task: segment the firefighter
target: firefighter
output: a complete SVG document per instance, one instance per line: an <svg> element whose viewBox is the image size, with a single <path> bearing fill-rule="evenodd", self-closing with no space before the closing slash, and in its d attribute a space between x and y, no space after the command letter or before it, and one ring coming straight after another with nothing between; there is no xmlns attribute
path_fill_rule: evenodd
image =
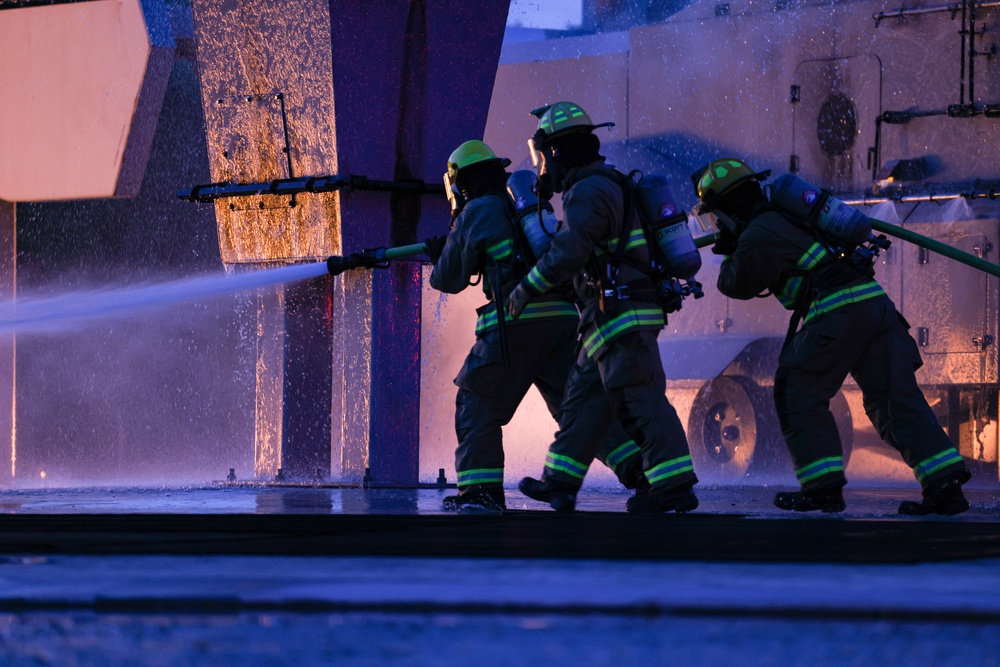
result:
<svg viewBox="0 0 1000 667"><path fill-rule="evenodd" d="M625 504L629 512L643 513L694 510L699 503L692 490L696 480L685 434L677 414L665 396L665 378L656 337L665 324L665 316L648 273L650 258L629 179L605 164L594 129L612 124L594 125L584 110L572 102L558 102L531 112L539 118L537 130L529 145L539 178L539 195L548 198L555 192L562 193L564 224L545 253L511 294L507 308L512 318L523 317L537 301L547 299L555 287L572 280L582 307L579 329L581 345L559 414L559 430L549 450L541 479L525 477L518 486L525 495L567 512L575 507L576 496L603 436L615 418L641 449L644 475L650 485L649 493L633 495Z"/></svg>
<svg viewBox="0 0 1000 667"><path fill-rule="evenodd" d="M427 239L428 254L434 265L430 278L430 286L447 293L459 293L479 275L488 303L477 310L476 341L454 383L458 386L455 421L457 436L456 465L459 493L444 499L445 510L506 510L503 485L504 457L501 427L507 424L532 384L536 387L555 418L574 356L578 310L570 290L557 290L533 302L515 323L504 316L505 298L530 268L530 251L522 231L514 223L514 205L506 191L508 159L498 158L486 143L474 140L463 143L450 155L445 181L454 219L449 235ZM627 487L642 487L641 462L637 446L618 428L609 434L602 458Z"/></svg>
<svg viewBox="0 0 1000 667"><path fill-rule="evenodd" d="M739 159L725 158L713 162L692 176L702 212L716 215L720 234L712 251L723 256L717 289L731 298L751 300L767 290L793 313L775 377L774 399L784 439L789 449L801 490L776 494L774 504L783 510L837 512L846 509L841 488L846 484L842 447L829 403L850 373L862 391L865 411L883 440L898 450L922 486L922 502L904 501L897 510L902 514L959 514L970 507L960 486L971 478L963 460L939 425L914 376L922 362L915 342L908 333L909 326L875 279L871 260L852 261L857 252L837 253L830 239L821 239L814 227L771 204L759 184L770 172L755 172Z"/></svg>

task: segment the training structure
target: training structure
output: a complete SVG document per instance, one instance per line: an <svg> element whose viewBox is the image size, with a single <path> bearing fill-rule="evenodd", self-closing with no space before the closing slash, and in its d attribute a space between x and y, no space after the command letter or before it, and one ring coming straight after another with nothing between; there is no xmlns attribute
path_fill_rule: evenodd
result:
<svg viewBox="0 0 1000 667"><path fill-rule="evenodd" d="M140 186L174 193L214 183L229 187L303 177L310 184L297 193L213 197L221 263L235 272L313 261L370 248L409 244L446 231L449 214L439 175L453 146L484 131L507 14L507 1L484 7L440 2L259 1L193 0L190 11L158 0L51 2L0 4L0 54L0 88L6 93L0 107L0 248L0 290L14 293L17 201L48 217L41 203L135 197ZM421 267L415 262L395 262L385 269L351 271L261 291L253 297L253 478L313 481L335 475L347 481L410 484L418 482ZM179 100L189 92L183 76L195 72L205 134L189 144L210 172L203 181L143 180L154 134L162 131L175 163L193 159L176 145L180 132L157 125L168 77ZM15 470L17 396L15 345L0 340L0 453L0 481L25 472ZM93 442L74 441L75 449L91 448L98 461L111 444L97 436ZM201 218L208 207L173 201L192 220ZM311 177L346 178L348 185L319 189ZM133 220L164 239L164 219ZM20 458L45 460L27 437ZM220 460L217 470L222 477L228 461Z"/></svg>
<svg viewBox="0 0 1000 667"><path fill-rule="evenodd" d="M240 184L316 176L352 175L354 186L329 191L216 198L215 204L223 262L239 267L256 268L270 264L315 260L378 246L409 244L446 230L448 208L443 196L406 189L405 182L438 183L450 149L460 141L483 134L507 12L506 1L484 7L440 2L376 2L298 0L290 3L194 0L193 7L212 182ZM358 271L280 287L258 297L255 475L313 479L338 469L341 479L406 484L418 482L421 270L418 264L396 262L384 270ZM366 187L366 180L405 184L388 191Z"/></svg>

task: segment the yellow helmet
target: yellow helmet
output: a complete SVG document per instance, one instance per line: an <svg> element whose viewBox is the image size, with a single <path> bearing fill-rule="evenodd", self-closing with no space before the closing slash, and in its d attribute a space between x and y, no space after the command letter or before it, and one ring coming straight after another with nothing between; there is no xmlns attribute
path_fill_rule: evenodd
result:
<svg viewBox="0 0 1000 667"><path fill-rule="evenodd" d="M504 167L509 166L511 160L504 158L498 158L492 149L482 141L476 140L471 140L463 143L453 151L448 160L448 175L453 184L456 179L458 170L463 169L477 163L493 160L501 160Z"/></svg>
<svg viewBox="0 0 1000 667"><path fill-rule="evenodd" d="M447 170L443 177L446 193L454 216L464 207L464 199L457 186L458 176L459 171L475 164L483 163L494 160L499 161L503 169L511 164L508 158L498 158L492 149L486 144L479 140L471 140L463 143L453 151L448 159Z"/></svg>
<svg viewBox="0 0 1000 667"><path fill-rule="evenodd" d="M700 172L696 179L696 194L701 201L707 204L714 202L737 186L749 180L765 180L769 175L771 171L755 172L744 162L735 158L723 158L712 162Z"/></svg>

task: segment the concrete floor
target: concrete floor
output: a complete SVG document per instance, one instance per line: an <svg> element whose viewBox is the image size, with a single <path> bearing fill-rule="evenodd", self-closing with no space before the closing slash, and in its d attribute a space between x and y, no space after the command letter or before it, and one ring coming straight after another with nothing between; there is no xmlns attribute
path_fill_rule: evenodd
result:
<svg viewBox="0 0 1000 667"><path fill-rule="evenodd" d="M770 506L775 487L700 487L697 513L636 518L623 512L626 493L587 491L573 516L561 516L509 489L506 515L444 513L439 503L452 489L370 489L246 484L182 488L90 488L0 490L0 665L402 665L477 664L625 665L629 664L782 665L1000 665L1000 491L989 486L969 489L972 510L958 517L914 518L895 515L898 501L917 496L915 487L847 487L848 511L838 516L790 515Z"/></svg>

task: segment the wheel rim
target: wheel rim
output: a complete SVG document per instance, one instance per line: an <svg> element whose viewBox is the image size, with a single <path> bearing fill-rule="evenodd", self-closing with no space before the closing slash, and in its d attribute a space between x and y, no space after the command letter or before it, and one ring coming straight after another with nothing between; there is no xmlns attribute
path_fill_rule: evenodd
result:
<svg viewBox="0 0 1000 667"><path fill-rule="evenodd" d="M703 468L713 469L726 475L738 477L744 475L752 463L757 447L758 419L753 400L742 383L727 377L720 377L711 381L700 390L692 406L690 435L692 454L697 470L700 463Z"/></svg>

